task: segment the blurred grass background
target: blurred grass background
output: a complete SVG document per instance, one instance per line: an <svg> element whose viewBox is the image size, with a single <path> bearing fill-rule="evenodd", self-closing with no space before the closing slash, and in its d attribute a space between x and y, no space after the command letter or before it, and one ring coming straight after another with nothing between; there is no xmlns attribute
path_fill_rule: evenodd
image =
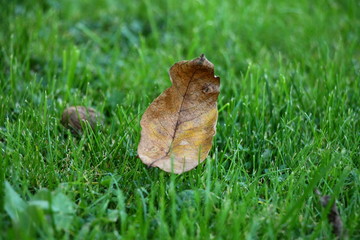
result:
<svg viewBox="0 0 360 240"><path fill-rule="evenodd" d="M122 1L50 0L28 1L15 0L3 2L0 9L0 113L1 181L4 186L0 195L0 239L157 239L161 238L192 239L281 239L332 238L331 227L327 222L327 210L322 209L313 191L315 187L336 199L349 239L360 238L359 142L360 54L360 6L357 0L241 1ZM177 61L198 57L203 52L215 66L215 72L221 79L220 112L214 146L206 162L194 170L179 176L164 173L157 169L147 169L135 155L140 134L139 122L142 114L154 98L170 85L167 70ZM106 116L105 126L98 132L90 131L80 139L72 137L59 123L62 110L71 105L82 105L94 107Z"/></svg>

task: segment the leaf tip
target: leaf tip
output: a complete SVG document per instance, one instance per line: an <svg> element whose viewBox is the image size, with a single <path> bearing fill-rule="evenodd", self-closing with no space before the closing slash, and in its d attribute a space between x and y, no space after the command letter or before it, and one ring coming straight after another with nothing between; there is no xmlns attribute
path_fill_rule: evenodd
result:
<svg viewBox="0 0 360 240"><path fill-rule="evenodd" d="M207 60L205 56L206 55L202 53L199 58L198 58L200 63L202 63Z"/></svg>

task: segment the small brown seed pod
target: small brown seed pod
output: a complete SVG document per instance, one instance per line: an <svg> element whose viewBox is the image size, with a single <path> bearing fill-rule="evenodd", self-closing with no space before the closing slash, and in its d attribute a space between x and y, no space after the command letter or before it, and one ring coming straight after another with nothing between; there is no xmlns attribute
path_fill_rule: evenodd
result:
<svg viewBox="0 0 360 240"><path fill-rule="evenodd" d="M88 122L93 130L97 125L97 124L102 122L102 116L95 110L93 108L81 106L72 106L65 109L62 115L61 123L64 127L69 129L74 133L80 134L83 132L84 122Z"/></svg>

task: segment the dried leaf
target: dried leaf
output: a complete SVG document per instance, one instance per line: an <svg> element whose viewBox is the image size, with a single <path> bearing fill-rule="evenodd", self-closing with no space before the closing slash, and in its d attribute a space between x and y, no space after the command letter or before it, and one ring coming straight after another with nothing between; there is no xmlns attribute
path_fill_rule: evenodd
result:
<svg viewBox="0 0 360 240"><path fill-rule="evenodd" d="M336 238L342 239L342 238L344 234L343 224L337 207L335 201L331 207L330 211L328 214L328 220L330 224L331 222L333 233L338 237ZM323 208L327 208L331 199L331 196L328 195L322 196L321 192L317 189L316 188L315 192L319 197L320 198L320 202Z"/></svg>
<svg viewBox="0 0 360 240"><path fill-rule="evenodd" d="M83 127L82 122L88 122L90 125L94 130L97 124L98 123L102 121L102 116L92 108L88 107L80 106L73 106L65 109L62 115L62 117L61 122L63 126L69 129L75 134L81 134L83 131Z"/></svg>
<svg viewBox="0 0 360 240"><path fill-rule="evenodd" d="M199 57L190 61L182 61L175 64L170 68L169 74L172 82L172 86L164 91L160 96L155 99L145 112L141 121L141 139L138 148L138 154L142 161L149 166L158 167L165 171L169 172L180 173L191 170L206 158L212 146L212 139L216 131L216 124L218 115L217 106L217 100L219 93L220 81L219 77L214 76L214 65L206 59L203 54Z"/></svg>

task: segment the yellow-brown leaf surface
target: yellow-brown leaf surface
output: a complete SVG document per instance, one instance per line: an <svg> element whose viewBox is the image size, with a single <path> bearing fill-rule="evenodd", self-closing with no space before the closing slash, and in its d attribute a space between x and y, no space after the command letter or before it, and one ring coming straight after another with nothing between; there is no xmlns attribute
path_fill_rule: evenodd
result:
<svg viewBox="0 0 360 240"><path fill-rule="evenodd" d="M218 114L217 107L217 100L219 93L220 81L219 77L214 76L214 65L206 59L203 54L199 57L190 61L182 61L175 64L170 68L169 74L172 82L172 86L164 91L160 96L155 99L145 112L141 121L141 139L138 148L138 154L142 161L149 166L158 167L165 171L169 172L180 173L191 170L206 158L212 146L212 139L215 134Z"/></svg>

